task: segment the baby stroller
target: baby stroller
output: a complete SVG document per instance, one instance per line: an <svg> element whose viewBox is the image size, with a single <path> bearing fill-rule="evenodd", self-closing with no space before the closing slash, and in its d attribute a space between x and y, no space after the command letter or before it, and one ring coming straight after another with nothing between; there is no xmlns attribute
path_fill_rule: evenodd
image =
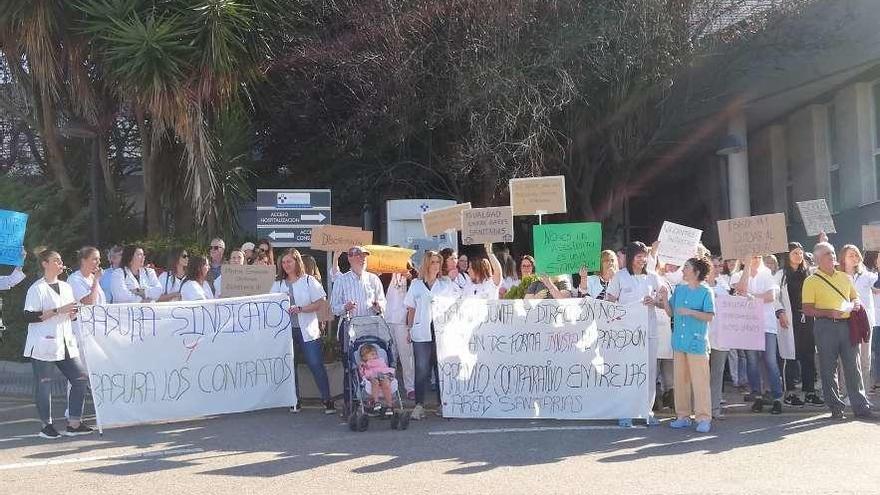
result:
<svg viewBox="0 0 880 495"><path fill-rule="evenodd" d="M353 431L366 431L369 426L369 416L366 411L365 403L369 395L369 382L363 379L360 373L360 350L362 346L370 344L375 347L379 356L385 360L389 367L396 368L397 361L393 343L393 333L382 316L364 316L351 318L348 328L349 345L347 354L349 389L352 395L352 401L357 403L356 407L352 407L348 420L349 427ZM392 429L404 430L408 428L410 420L411 412L404 410L403 404L396 377L391 384L393 398L385 398L388 402L395 405L390 420Z"/></svg>

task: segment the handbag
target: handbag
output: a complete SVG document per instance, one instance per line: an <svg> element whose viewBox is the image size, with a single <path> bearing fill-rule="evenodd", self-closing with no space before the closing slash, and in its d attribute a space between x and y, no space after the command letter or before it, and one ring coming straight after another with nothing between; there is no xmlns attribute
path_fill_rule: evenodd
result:
<svg viewBox="0 0 880 495"><path fill-rule="evenodd" d="M858 309L855 309L850 312L850 318L847 320L849 329L849 334L851 345L855 346L861 343L868 343L870 340L870 326L866 311L862 304ZM848 302L851 302L849 298L843 294L840 290L824 277L820 275L816 271L816 275L832 288Z"/></svg>

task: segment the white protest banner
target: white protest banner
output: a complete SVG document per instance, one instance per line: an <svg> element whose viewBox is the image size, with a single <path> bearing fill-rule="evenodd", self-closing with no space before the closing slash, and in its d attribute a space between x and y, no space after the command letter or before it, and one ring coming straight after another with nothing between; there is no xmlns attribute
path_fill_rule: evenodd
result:
<svg viewBox="0 0 880 495"><path fill-rule="evenodd" d="M558 213L565 213L567 209L565 182L565 176L546 176L548 177L517 178L509 180L510 203L513 209L513 216L543 215Z"/></svg>
<svg viewBox="0 0 880 495"><path fill-rule="evenodd" d="M289 303L287 294L270 294L259 296L205 301L141 304L83 305L79 314L78 325L98 422L101 427L181 419L294 405L296 401L293 377L292 339L288 312Z"/></svg>
<svg viewBox="0 0 880 495"><path fill-rule="evenodd" d="M470 202L434 210L430 210L422 213L422 221L424 230L426 236L436 236L451 230L461 230L461 212L471 208L471 203Z"/></svg>
<svg viewBox="0 0 880 495"><path fill-rule="evenodd" d="M256 265L243 265L227 264L222 266L222 277L221 284L222 296L226 298L266 294L270 292L271 288L276 276L276 269L274 266Z"/></svg>
<svg viewBox="0 0 880 495"><path fill-rule="evenodd" d="M757 300L738 296L718 295L715 301L715 315L711 324L711 331L715 333L715 338L718 346L725 349L748 350L765 350L765 335L762 303Z"/></svg>
<svg viewBox="0 0 880 495"><path fill-rule="evenodd" d="M679 266L683 266L686 261L695 256L697 246L699 245L702 234L702 230L681 225L668 221L664 221L658 237L659 244L658 249L658 258L661 262Z"/></svg>
<svg viewBox="0 0 880 495"><path fill-rule="evenodd" d="M783 213L770 214L717 221L722 255L724 259L735 259L746 260L754 255L763 255L787 252L788 246L785 217Z"/></svg>
<svg viewBox="0 0 880 495"><path fill-rule="evenodd" d="M509 205L502 207L495 207L467 209L462 211L462 243L468 245L501 242L513 242L514 238L512 209Z"/></svg>
<svg viewBox="0 0 880 495"><path fill-rule="evenodd" d="M836 233L834 222L825 199L796 202L799 210L808 236L817 236L820 232L831 233Z"/></svg>
<svg viewBox="0 0 880 495"><path fill-rule="evenodd" d="M863 249L867 251L880 251L880 225L863 225L862 228Z"/></svg>
<svg viewBox="0 0 880 495"><path fill-rule="evenodd" d="M488 300L468 298L456 300L437 298L433 308L444 417L467 418L527 418L592 419L645 418L650 412L648 370L647 329L649 320L648 308L640 304L625 306L591 299L537 300Z"/></svg>

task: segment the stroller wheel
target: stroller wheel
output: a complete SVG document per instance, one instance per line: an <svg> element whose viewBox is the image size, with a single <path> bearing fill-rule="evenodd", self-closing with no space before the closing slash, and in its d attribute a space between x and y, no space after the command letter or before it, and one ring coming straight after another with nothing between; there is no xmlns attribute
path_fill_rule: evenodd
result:
<svg viewBox="0 0 880 495"><path fill-rule="evenodd" d="M359 415L358 420L357 428L359 432L366 432L369 427L369 417L365 414L361 414L363 415Z"/></svg>
<svg viewBox="0 0 880 495"><path fill-rule="evenodd" d="M399 427L400 420L401 418L398 412L395 411L391 417L390 422L391 424L391 428L396 431Z"/></svg>
<svg viewBox="0 0 880 495"><path fill-rule="evenodd" d="M348 425L351 431L357 431L358 427L358 417L356 412L352 412L348 417Z"/></svg>
<svg viewBox="0 0 880 495"><path fill-rule="evenodd" d="M398 427L401 430L407 430L411 419L411 411L405 411L401 414Z"/></svg>

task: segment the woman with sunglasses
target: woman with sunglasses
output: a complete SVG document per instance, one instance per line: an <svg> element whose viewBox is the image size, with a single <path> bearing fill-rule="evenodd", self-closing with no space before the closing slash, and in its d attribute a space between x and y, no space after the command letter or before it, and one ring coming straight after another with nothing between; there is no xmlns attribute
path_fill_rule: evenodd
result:
<svg viewBox="0 0 880 495"><path fill-rule="evenodd" d="M159 299L159 302L178 300L180 299L180 289L186 278L186 271L189 256L185 249L181 248L174 248L169 254L166 271L159 276L159 283L162 288L162 295Z"/></svg>
<svg viewBox="0 0 880 495"><path fill-rule="evenodd" d="M63 435L72 436L89 434L94 431L81 421L85 393L88 383L88 375L79 357L78 347L72 328L72 320L76 318L77 306L72 287L57 277L65 270L60 256L56 251L44 250L38 256L44 275L28 289L24 307L24 317L29 326L23 355L31 360L35 381L35 401L42 425L38 437L57 440L62 434L53 427L51 409L52 369L57 367L70 383L68 399L69 418Z"/></svg>

